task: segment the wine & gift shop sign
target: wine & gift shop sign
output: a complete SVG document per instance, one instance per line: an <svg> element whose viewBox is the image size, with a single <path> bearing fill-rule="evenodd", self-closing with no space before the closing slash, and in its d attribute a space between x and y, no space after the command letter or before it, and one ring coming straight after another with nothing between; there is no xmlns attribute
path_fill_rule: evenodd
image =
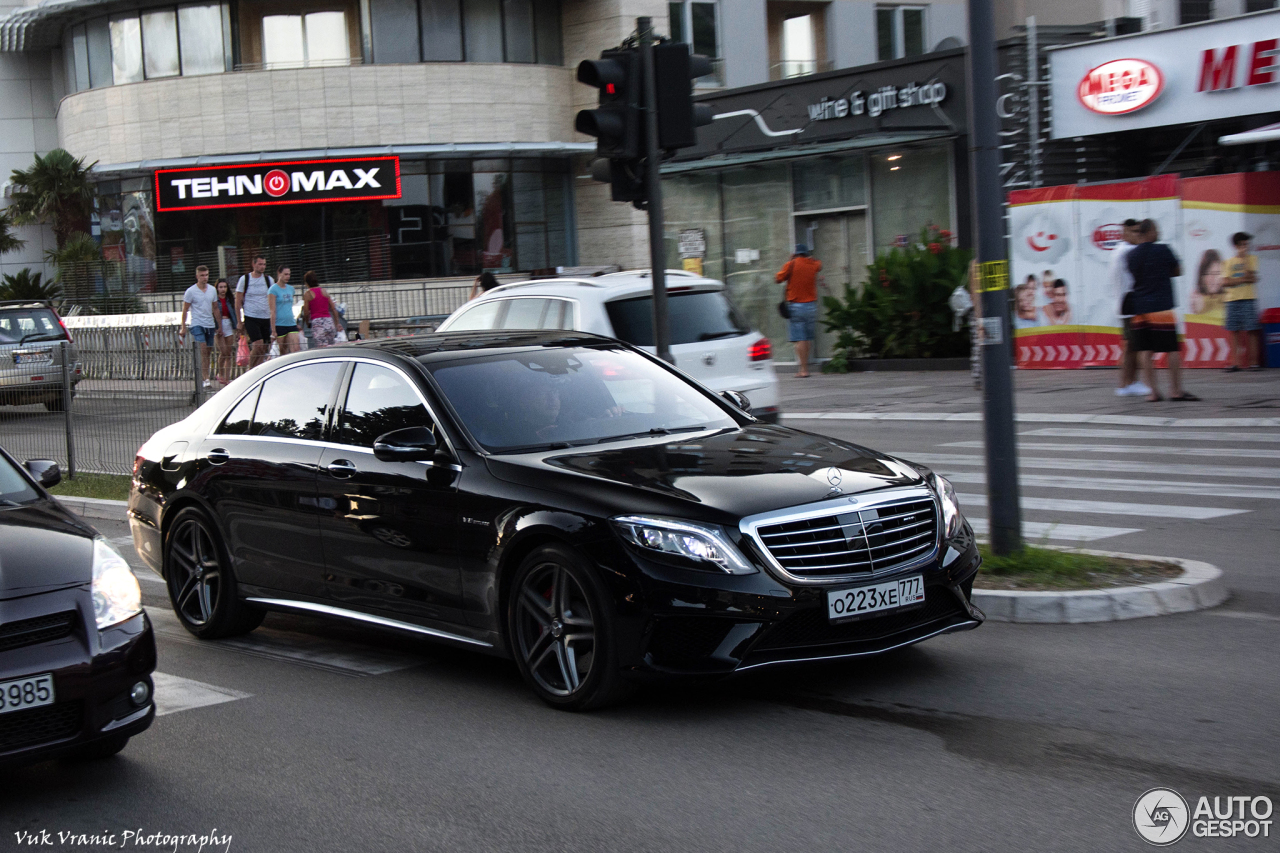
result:
<svg viewBox="0 0 1280 853"><path fill-rule="evenodd" d="M291 161L157 170L155 174L156 207L159 212L270 205L390 199L401 197L399 157L389 156L351 159Z"/></svg>

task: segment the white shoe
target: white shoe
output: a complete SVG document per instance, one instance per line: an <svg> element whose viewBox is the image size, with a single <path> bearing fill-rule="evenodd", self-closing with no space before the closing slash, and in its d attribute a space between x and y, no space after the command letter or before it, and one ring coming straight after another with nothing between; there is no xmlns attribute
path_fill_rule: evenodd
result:
<svg viewBox="0 0 1280 853"><path fill-rule="evenodd" d="M215 387L213 381L205 379L203 383L202 387L207 390Z"/></svg>
<svg viewBox="0 0 1280 853"><path fill-rule="evenodd" d="M1150 394L1152 389L1144 383L1140 381L1136 381L1128 387L1129 393L1134 396L1144 396Z"/></svg>

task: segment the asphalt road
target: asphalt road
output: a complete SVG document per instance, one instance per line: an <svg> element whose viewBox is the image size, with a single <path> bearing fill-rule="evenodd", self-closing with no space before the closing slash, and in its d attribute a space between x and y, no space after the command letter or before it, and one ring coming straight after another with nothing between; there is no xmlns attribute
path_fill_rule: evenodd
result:
<svg viewBox="0 0 1280 853"><path fill-rule="evenodd" d="M1280 428L1188 428L1020 423L1027 519L1038 536L1124 552L1192 557L1221 565L1233 596L1225 606L1197 613L1095 625L1039 626L994 624L866 661L788 671L697 689L648 690L623 706L584 716L550 711L526 692L512 664L468 653L304 617L273 615L249 638L213 643L195 642L168 615L163 586L137 565L159 636L162 716L116 759L92 765L43 764L0 777L0 831L125 832L230 834L232 851L884 850L1146 850L1131 824L1134 801L1149 788L1168 785L1186 796L1280 796L1275 649L1280 646L1280 583L1276 579L1280 523ZM923 460L954 477L959 493L981 497L981 423L941 421L789 422ZM1178 849L1276 850L1275 826L1270 839L1182 839ZM127 537L123 523L95 522L108 537ZM986 518L981 500L961 497L971 518Z"/></svg>

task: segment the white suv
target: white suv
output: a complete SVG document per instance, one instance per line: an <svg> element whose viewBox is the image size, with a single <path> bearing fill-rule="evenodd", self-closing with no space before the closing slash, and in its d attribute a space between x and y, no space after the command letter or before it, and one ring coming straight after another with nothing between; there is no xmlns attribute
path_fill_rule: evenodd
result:
<svg viewBox="0 0 1280 853"><path fill-rule="evenodd" d="M652 321L652 288L648 271L630 271L596 277L543 279L502 285L461 306L440 325L439 331L494 329L569 329L614 337L652 352L654 348ZM779 390L769 339L750 328L726 296L724 283L678 270L667 270L667 279L671 351L679 369L716 392L737 391L749 397L752 414L765 421L778 421Z"/></svg>

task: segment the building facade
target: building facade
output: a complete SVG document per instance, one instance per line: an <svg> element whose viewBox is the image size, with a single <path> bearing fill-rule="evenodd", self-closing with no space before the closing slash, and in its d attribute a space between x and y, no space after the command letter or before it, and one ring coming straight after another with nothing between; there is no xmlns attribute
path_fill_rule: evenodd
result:
<svg viewBox="0 0 1280 853"><path fill-rule="evenodd" d="M233 275L257 248L296 265L322 266L331 280L468 276L482 271L527 272L583 264L643 265L648 255L645 218L629 206L609 202L608 189L585 176L593 141L572 130L575 111L592 106L597 92L574 81L576 63L624 40L640 15L654 18L656 28L714 58L716 71L697 86L711 92L928 52L940 44L959 44L964 32L963 3L890 4L850 0L683 0L667 3L648 0L244 0L155 3L90 0L52 4L0 5L0 76L5 83L0 116L0 164L4 176L58 145L92 164L99 191L94 232L125 290L181 287L199 262ZM157 172L259 164L310 177L309 165L365 157L397 157L400 181L393 198L305 197L295 191L269 199L246 193L209 205L162 209L156 202ZM0 267L39 266L50 241L43 229L25 229L27 249L0 258Z"/></svg>

